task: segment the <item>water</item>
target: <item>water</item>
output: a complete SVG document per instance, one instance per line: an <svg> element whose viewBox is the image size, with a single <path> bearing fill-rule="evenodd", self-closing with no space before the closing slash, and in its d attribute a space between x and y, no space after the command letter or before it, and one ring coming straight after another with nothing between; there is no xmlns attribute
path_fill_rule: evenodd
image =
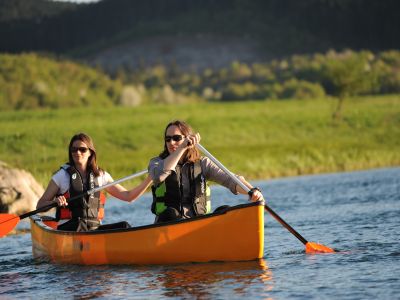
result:
<svg viewBox="0 0 400 300"><path fill-rule="evenodd" d="M400 299L400 247L399 236L400 214L400 167L367 171L298 177L256 182L262 188L269 204L279 215L309 241L318 242L339 250L337 254L305 255L303 244L266 213L265 232L265 258L260 261L225 263L205 263L156 266L79 266L52 264L36 261L32 258L30 234L26 233L6 237L0 240L0 298L13 299L93 298L106 299L193 299L240 299L244 297L258 299ZM148 211L151 199L147 194L136 202L129 205L121 201L109 200L106 205L108 222L127 220L133 225L144 225L153 221L153 216ZM235 204L243 203L244 197L233 196L222 187L212 186L214 208L225 203ZM29 230L29 224L22 220L17 227L22 230Z"/></svg>

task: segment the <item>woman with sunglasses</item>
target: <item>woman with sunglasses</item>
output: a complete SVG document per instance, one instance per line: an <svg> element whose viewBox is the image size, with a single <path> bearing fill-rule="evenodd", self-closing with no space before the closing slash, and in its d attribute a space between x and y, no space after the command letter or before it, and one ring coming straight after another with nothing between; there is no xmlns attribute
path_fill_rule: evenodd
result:
<svg viewBox="0 0 400 300"><path fill-rule="evenodd" d="M201 157L199 152L195 146L200 140L200 133L194 133L191 127L187 123L178 120L168 124L165 129L164 134L164 149L159 156L151 159L148 169L153 182L152 190L153 196L152 211L156 216L155 223L188 218L209 213L211 209L210 196L210 190L207 184L208 179L229 188L233 194L246 194L248 193L239 186L222 170L206 157ZM263 196L258 188L253 188L243 177L239 177L242 182L252 190L252 195L251 200L256 201L263 200Z"/></svg>
<svg viewBox="0 0 400 300"><path fill-rule="evenodd" d="M68 221L58 226L58 229L72 231L83 231L99 229L124 228L130 227L127 222L121 222L113 224L101 225L101 221L104 216L104 208L105 196L99 192L89 195L85 194L85 191L113 182L111 175L98 167L95 147L90 137L82 132L73 136L70 141L68 149L69 162L61 167L53 176L44 193L37 203L37 208L43 207L56 201L58 205L57 214L57 219L69 219ZM131 190L127 190L122 186L118 184L113 185L105 189L111 195L124 201L131 202L135 200L144 193L151 183L151 179L149 176L140 184ZM79 197L68 203L67 200L73 197Z"/></svg>

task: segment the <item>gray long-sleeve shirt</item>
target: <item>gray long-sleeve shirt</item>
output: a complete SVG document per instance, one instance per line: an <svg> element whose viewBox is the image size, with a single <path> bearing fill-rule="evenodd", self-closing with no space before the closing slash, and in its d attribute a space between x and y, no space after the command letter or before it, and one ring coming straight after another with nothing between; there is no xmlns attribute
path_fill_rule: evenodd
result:
<svg viewBox="0 0 400 300"><path fill-rule="evenodd" d="M236 190L236 183L232 180L230 176L228 175L211 161L211 160L206 157L202 157L200 160L201 165L203 174L206 180L215 182L229 189L234 194L238 194ZM178 168L180 168L182 192L183 193L182 198L184 218L188 218L194 216L194 213L191 204L191 198L189 171L189 163L184 163L181 167L178 164L174 172ZM150 176L153 180L153 184L157 186L158 184L162 182L171 174L172 170L164 170L164 160L159 157L154 157L150 162L148 168Z"/></svg>

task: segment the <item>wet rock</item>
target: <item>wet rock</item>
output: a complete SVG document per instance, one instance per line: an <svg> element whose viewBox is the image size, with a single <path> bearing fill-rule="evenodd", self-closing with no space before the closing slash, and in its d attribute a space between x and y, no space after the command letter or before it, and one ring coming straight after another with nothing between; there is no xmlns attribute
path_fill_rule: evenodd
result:
<svg viewBox="0 0 400 300"><path fill-rule="evenodd" d="M44 192L43 188L28 171L12 168L3 162L0 161L0 212L4 213L21 214L35 209L37 201Z"/></svg>

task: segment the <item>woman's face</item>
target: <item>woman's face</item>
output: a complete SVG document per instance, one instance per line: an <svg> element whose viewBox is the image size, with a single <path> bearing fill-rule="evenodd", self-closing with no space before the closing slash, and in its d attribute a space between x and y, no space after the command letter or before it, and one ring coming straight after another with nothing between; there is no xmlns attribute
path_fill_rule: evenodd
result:
<svg viewBox="0 0 400 300"><path fill-rule="evenodd" d="M184 142L185 137L178 127L174 125L167 127L165 141L169 154L174 153L172 152L176 151L177 147Z"/></svg>
<svg viewBox="0 0 400 300"><path fill-rule="evenodd" d="M81 140L77 140L75 141L74 141L70 150L74 161L75 165L79 165L86 166L89 158L91 154L90 150L86 144L82 141Z"/></svg>

